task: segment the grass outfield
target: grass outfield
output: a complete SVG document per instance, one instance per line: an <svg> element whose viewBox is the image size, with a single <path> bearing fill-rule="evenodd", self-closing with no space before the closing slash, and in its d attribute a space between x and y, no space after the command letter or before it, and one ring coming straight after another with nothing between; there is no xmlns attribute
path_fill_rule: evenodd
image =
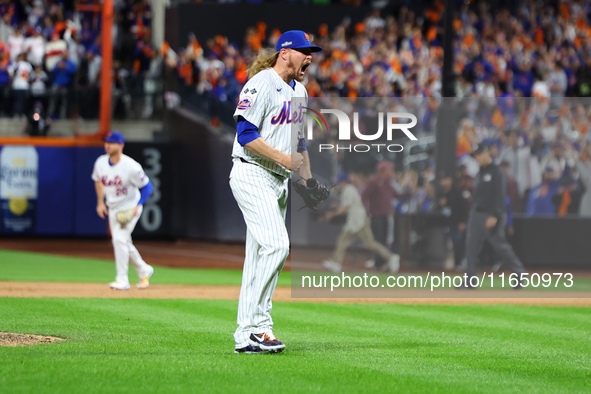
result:
<svg viewBox="0 0 591 394"><path fill-rule="evenodd" d="M27 252L4 250L0 250L0 281L61 282L96 283L109 283L115 279L115 266L114 261L97 259L69 257ZM156 284L214 285L241 285L242 270L191 269L156 267L155 275L149 282ZM291 286L291 273L286 271L280 274L278 286ZM138 279L134 269L130 263L129 274L130 283L137 283Z"/></svg>
<svg viewBox="0 0 591 394"><path fill-rule="evenodd" d="M187 300L55 299L0 298L0 330L69 337L67 342L16 348L0 348L0 392L211 392L433 392L589 392L591 356L591 311L587 308L560 308L517 306L464 306L350 305L276 303L274 313L276 332L289 346L284 353L271 355L234 355L232 335L237 303L232 301Z"/></svg>
<svg viewBox="0 0 591 394"><path fill-rule="evenodd" d="M271 355L234 355L232 333L235 328L237 301L67 298L0 298L0 331L59 336L69 340L52 344L12 348L0 346L0 393L145 392L257 392L451 392L589 392L591 377L591 308L484 305L459 306L281 303L274 303L275 332L288 346L284 353ZM0 281L108 282L114 276L114 263L109 261L54 256L0 250ZM152 283L238 285L241 275L240 271L179 269L158 267ZM281 285L289 285L290 277L287 271L280 276Z"/></svg>
<svg viewBox="0 0 591 394"><path fill-rule="evenodd" d="M113 261L87 258L78 258L0 249L0 281L60 282L93 283L107 283L115 279L115 267ZM160 267L156 267L156 273L150 282L154 284L216 285L241 285L242 270L214 269L191 269ZM591 279L578 277L573 278L573 286L568 288L563 285L568 282L563 278L558 281L556 276L552 276L549 288L542 286L528 288L523 290L564 291L591 291ZM300 287L302 275L319 276L336 275L328 272L299 272L292 274ZM279 276L278 286L291 286L292 272L285 271ZM499 278L495 278L493 289L504 289L510 287L507 273L503 287ZM138 279L134 269L130 265L129 278L131 284L137 283ZM388 275L369 273L381 278L381 283L385 283ZM491 289L490 279L486 278L483 289ZM408 275L426 277L426 275L402 274L403 277ZM449 272L448 275L461 275L461 273ZM351 277L360 273L345 273ZM441 275L441 270L432 273Z"/></svg>

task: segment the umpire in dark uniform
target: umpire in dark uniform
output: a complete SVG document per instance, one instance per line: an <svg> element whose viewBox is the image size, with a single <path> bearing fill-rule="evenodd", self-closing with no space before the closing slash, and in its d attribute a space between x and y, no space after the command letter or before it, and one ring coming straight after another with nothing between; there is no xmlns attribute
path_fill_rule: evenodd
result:
<svg viewBox="0 0 591 394"><path fill-rule="evenodd" d="M520 274L525 272L524 266L515 253L505 237L505 229L507 217L505 200L506 192L506 180L503 170L493 162L488 145L482 143L471 153L481 167L475 181L473 197L473 203L468 223L466 244L467 276L468 281L464 286L471 289L470 279L477 274L476 263L485 241L488 241L503 262L515 273ZM476 279L471 285L476 285Z"/></svg>

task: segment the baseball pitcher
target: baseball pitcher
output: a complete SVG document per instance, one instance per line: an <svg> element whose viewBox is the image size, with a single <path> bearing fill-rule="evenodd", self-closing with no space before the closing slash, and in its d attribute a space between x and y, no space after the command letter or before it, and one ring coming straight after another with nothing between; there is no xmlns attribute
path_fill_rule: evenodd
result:
<svg viewBox="0 0 591 394"><path fill-rule="evenodd" d="M307 98L307 92L302 83L307 69L312 61L312 53L321 51L320 47L312 45L307 34L302 31L289 31L282 34L277 42L275 51L260 53L255 62L248 71L250 79L243 88L234 115L237 125L237 132L232 154L234 163L230 176L230 186L247 225L245 256L237 319L238 327L234 334L236 353L282 352L286 345L273 335L272 304L271 300L278 278L289 252L290 243L285 223L288 200L288 183L292 172L296 172L302 178L302 183L311 178L310 162L304 139L300 139L296 151L292 151L292 123L300 121L301 117L295 98Z"/></svg>

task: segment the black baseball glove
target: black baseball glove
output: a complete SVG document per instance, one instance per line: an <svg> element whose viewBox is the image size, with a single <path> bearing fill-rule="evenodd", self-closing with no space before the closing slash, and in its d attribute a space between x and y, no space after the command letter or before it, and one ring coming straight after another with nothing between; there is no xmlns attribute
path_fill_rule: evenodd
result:
<svg viewBox="0 0 591 394"><path fill-rule="evenodd" d="M329 198L330 194L330 190L326 186L321 184L314 178L310 178L305 180L305 185L298 181L292 183L295 191L300 195L306 205L300 209L300 210L306 207L315 210L317 206Z"/></svg>

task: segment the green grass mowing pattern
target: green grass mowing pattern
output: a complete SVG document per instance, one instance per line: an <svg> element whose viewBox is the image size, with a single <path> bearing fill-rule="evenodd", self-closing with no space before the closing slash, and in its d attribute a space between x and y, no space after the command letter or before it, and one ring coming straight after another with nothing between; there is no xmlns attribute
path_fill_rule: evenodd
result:
<svg viewBox="0 0 591 394"><path fill-rule="evenodd" d="M115 268L114 261L109 261L96 259L68 257L18 251L0 250L0 281L25 281L97 283L107 283L114 280L115 274ZM162 267L156 266L154 277L149 281L153 284L217 285L241 285L242 270L206 269L189 269ZM284 271L279 278L278 286L289 286L291 282L290 272ZM137 283L138 279L134 269L130 263L129 274L130 283Z"/></svg>
<svg viewBox="0 0 591 394"><path fill-rule="evenodd" d="M0 348L0 392L12 393L101 392L274 392L454 392L589 392L591 377L591 310L587 308L562 308L522 306L333 305L328 304L274 303L275 333L288 345L285 353L272 355L234 355L232 335L237 305L236 301L191 300L53 299L0 298L0 330L69 337L66 342L28 347Z"/></svg>
<svg viewBox="0 0 591 394"><path fill-rule="evenodd" d="M56 282L107 283L114 280L115 270L114 261L85 258L79 258L18 251L0 250L0 281L35 281ZM156 284L216 285L240 285L242 270L206 269L187 269L163 267L157 267L155 276L151 279L151 283ZM566 280L562 278L559 282L559 286L555 287L557 276L552 276L551 286L546 288L541 285L535 288L528 288L523 290L570 291L591 291L591 279L587 278L575 277L573 281L574 285L569 288L565 287ZM328 272L303 272L299 271L293 274L294 286L301 286L301 275L319 276L336 275ZM283 271L279 278L278 286L292 286L292 273L288 271ZM493 289L510 289L507 273L503 287L499 278L495 276ZM130 265L130 283L137 283L138 279L134 270ZM486 277L483 289L491 289L490 278ZM380 278L380 283L385 283L388 275L380 274L374 274ZM419 276L425 278L424 274L402 274L396 276ZM350 276L364 274L359 272L345 273ZM446 275L462 275L459 273L451 272ZM407 288L417 288L410 284Z"/></svg>

